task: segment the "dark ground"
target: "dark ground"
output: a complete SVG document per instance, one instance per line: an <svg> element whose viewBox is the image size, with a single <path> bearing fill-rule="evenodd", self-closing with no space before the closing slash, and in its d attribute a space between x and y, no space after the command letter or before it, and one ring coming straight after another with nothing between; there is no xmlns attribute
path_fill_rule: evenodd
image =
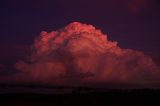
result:
<svg viewBox="0 0 160 106"><path fill-rule="evenodd" d="M65 94L44 94L24 93L8 93L0 94L0 106L120 106L144 106L148 105L153 106L160 106L160 90L140 89L142 90L110 90L106 92L105 91L101 92L101 91L86 93L80 93L79 91L75 91L71 93Z"/></svg>

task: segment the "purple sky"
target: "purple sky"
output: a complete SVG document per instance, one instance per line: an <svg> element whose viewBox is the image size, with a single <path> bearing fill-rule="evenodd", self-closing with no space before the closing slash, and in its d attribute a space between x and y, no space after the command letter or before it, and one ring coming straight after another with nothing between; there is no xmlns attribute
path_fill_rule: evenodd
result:
<svg viewBox="0 0 160 106"><path fill-rule="evenodd" d="M124 48L128 48L132 49L139 50L149 55L154 58L158 62L160 62L160 35L160 4L159 0L33 0L0 0L0 22L1 20L0 29L0 33L1 31L0 38L0 68L7 66L11 64L14 64L27 53L29 53L28 49L31 44L33 44L34 38L39 35L40 31L49 31L56 30L66 25L71 22L76 21L87 23L91 24L102 30L104 33L108 34L109 39L118 41L120 47ZM7 73L0 72L1 75L6 75ZM12 70L11 68L6 70Z"/></svg>
<svg viewBox="0 0 160 106"><path fill-rule="evenodd" d="M73 21L78 21L82 22L89 23L103 30L103 32L108 34L110 39L118 41L120 46L124 48L131 48L142 51L150 55L152 55L159 60L158 58L160 53L160 29L159 31L160 25L160 9L158 0L75 0L77 1L71 0L44 0L46 1L38 0L13 0L15 1L9 0L0 0L0 21L1 19L0 30L1 34L0 45L1 50L0 55L0 62L4 63L2 60L6 61L7 58L12 59L18 58L17 54L19 55L24 50L23 46L29 45L33 43L34 38L43 30L49 31L58 29ZM7 61L12 61L11 59Z"/></svg>

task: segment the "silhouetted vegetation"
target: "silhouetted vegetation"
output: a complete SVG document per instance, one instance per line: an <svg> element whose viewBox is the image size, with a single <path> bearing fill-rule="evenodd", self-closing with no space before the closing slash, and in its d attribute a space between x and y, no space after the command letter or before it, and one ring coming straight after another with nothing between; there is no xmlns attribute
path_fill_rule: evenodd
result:
<svg viewBox="0 0 160 106"><path fill-rule="evenodd" d="M85 92L81 92L81 89L77 90L73 90L73 92L72 93L60 94L44 94L24 93L9 93L1 94L0 97L0 106L8 105L9 106L36 106L34 105L41 106L64 106L62 105L68 106L72 106L70 105L77 106L109 106L120 105L127 106L132 104L132 106L134 105L137 106L145 105L149 104L153 106L154 105L160 104L160 95L160 90L143 89L127 90L119 90L115 89L103 91ZM85 89L88 90L90 89Z"/></svg>

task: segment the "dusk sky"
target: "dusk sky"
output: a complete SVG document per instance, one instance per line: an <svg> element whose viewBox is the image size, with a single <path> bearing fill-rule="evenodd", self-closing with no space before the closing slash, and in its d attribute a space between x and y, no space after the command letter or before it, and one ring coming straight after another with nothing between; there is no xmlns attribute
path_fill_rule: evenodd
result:
<svg viewBox="0 0 160 106"><path fill-rule="evenodd" d="M32 55L31 57L37 61L40 60L37 59L39 55L33 56L30 50L31 46L36 45L35 38L48 32L55 31L65 27L70 23L75 22L80 22L88 25L93 25L96 29L100 29L103 33L107 35L107 39L110 41L117 41L119 45L115 47L120 47L125 49L129 49L143 52L145 54L151 56L148 58L142 55L142 60L146 60L153 58L154 62L159 68L160 60L160 4L159 0L0 0L0 22L1 20L0 29L0 67L0 76L3 77L11 75L16 72L12 72L13 67L18 64L18 69L22 70L24 64L30 71L38 69L36 68L31 69L32 65L36 67L39 63L43 64L43 58L38 63L31 64L27 63L21 63L18 61L28 58L28 53ZM147 64L152 64L151 62L142 64L141 69L147 69ZM134 56L132 58L137 59L137 55L135 51L133 51ZM43 54L44 58L48 61L48 56ZM42 52L40 50L35 47L37 52ZM126 67L124 62L121 67ZM80 73L74 73L73 76L78 74ZM40 40L36 42L42 43ZM47 32L41 33L43 31L47 31ZM66 33L63 29L62 32ZM67 30L71 30L68 27ZM87 27L82 25L82 30L84 26ZM129 55L128 51L126 54ZM57 33L62 33L58 31ZM127 59L130 57L128 55ZM129 73L125 75L130 75ZM117 80L122 79L118 78ZM92 32L98 33L94 31ZM116 51L119 49L115 49ZM31 61L31 59L28 60Z"/></svg>

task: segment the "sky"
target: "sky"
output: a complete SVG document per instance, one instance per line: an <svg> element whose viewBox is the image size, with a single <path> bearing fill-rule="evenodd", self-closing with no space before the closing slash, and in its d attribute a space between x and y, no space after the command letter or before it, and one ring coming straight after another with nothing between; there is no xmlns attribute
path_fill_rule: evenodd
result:
<svg viewBox="0 0 160 106"><path fill-rule="evenodd" d="M72 22L76 21L92 25L99 29L104 33L107 34L107 38L108 38L112 41L117 41L119 47L129 49L140 51L148 55L158 64L160 63L160 35L160 8L160 4L159 0L33 0L0 0L0 22L1 20L0 28L1 36L0 43L0 69L6 70L8 71L0 71L1 76L8 76L13 73L13 67L9 67L16 64L20 60L26 58L26 55L33 54L30 50L30 46L35 44L34 41L37 36L39 36L42 31L46 31L48 32L57 30L67 25Z"/></svg>

